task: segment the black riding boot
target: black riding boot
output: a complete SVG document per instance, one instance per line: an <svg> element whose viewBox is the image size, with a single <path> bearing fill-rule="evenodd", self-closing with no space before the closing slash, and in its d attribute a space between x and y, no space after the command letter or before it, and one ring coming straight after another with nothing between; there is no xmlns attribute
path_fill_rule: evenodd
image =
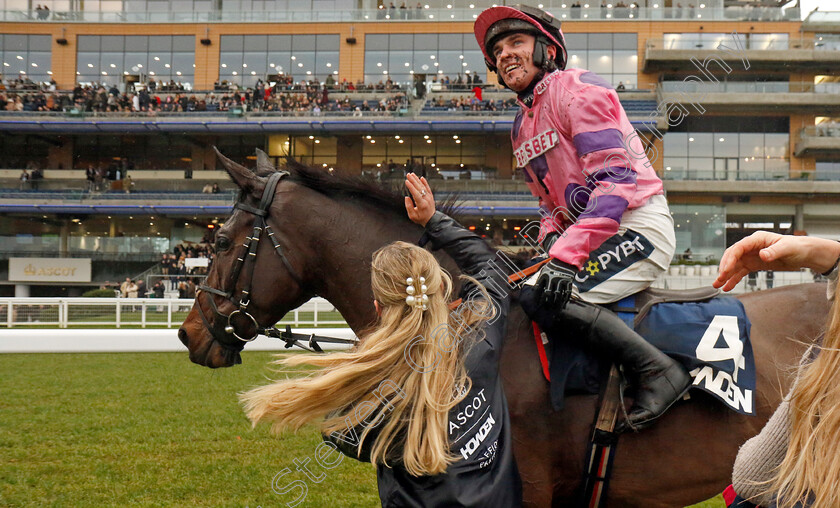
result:
<svg viewBox="0 0 840 508"><path fill-rule="evenodd" d="M602 307L572 298L562 311L555 313L555 325L564 331L564 335L575 337L585 348L598 354L604 354L625 367L627 374L635 388L634 402L628 415L629 427L637 430L650 424L685 394L692 382L691 377L681 365L663 353L626 325L624 321L612 312Z"/></svg>

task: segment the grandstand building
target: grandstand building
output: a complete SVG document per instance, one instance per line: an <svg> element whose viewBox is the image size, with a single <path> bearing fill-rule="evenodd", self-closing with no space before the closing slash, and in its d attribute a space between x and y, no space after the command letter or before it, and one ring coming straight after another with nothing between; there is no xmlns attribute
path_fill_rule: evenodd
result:
<svg viewBox="0 0 840 508"><path fill-rule="evenodd" d="M287 155L331 171L400 180L406 168L428 175L440 193L457 192L465 199L466 223L499 243L516 243L515 231L538 217L536 205L515 168L509 133L516 109L512 93L499 87L495 76L486 69L472 33L472 21L486 5L459 0L426 0L415 5L367 0L46 0L0 0L0 184L0 295L76 294L83 288L137 274L184 241L200 242L228 213L235 194L214 155L213 146L234 160L253 166L257 147L279 162ZM802 20L799 10L772 1L724 0L640 0L636 2L551 0L539 5L562 20L571 66L590 69L611 82L665 184L677 228L678 253L689 249L699 259L717 259L727 245L757 229L840 237L837 201L840 183L840 13L814 12ZM6 260L25 257L92 259L90 281L37 281L14 274ZM219 193L200 191L218 182Z"/></svg>

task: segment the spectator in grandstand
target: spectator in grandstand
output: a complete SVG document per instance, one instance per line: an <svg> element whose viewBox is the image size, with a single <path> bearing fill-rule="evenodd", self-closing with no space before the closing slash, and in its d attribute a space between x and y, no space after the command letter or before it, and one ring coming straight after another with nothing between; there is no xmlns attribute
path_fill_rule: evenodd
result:
<svg viewBox="0 0 840 508"><path fill-rule="evenodd" d="M92 191L95 190L96 178L96 172L95 168L91 165L89 165L85 173L88 187L88 191Z"/></svg>
<svg viewBox="0 0 840 508"><path fill-rule="evenodd" d="M122 189L126 194L130 193L134 185L132 179L130 175L126 174L121 183L122 183Z"/></svg>
<svg viewBox="0 0 840 508"><path fill-rule="evenodd" d="M202 193L206 193L208 194L212 193L212 185L208 183L209 184L205 184L202 189Z"/></svg>
<svg viewBox="0 0 840 508"><path fill-rule="evenodd" d="M137 297L140 298L145 298L147 289L146 284L144 280L140 279L141 280L138 280L136 284L137 290Z"/></svg>
<svg viewBox="0 0 840 508"><path fill-rule="evenodd" d="M155 298L163 298L164 296L165 290L164 285L162 281L159 281L154 284L153 289L153 293Z"/></svg>
<svg viewBox="0 0 840 508"><path fill-rule="evenodd" d="M127 298L129 293L129 289L132 283L132 281L130 277L126 277L125 281L120 285L120 293L123 298Z"/></svg>
<svg viewBox="0 0 840 508"><path fill-rule="evenodd" d="M30 177L30 185L33 190L38 190L40 183L44 177L42 169L37 167L32 170Z"/></svg>
<svg viewBox="0 0 840 508"><path fill-rule="evenodd" d="M220 193L220 188L218 184L214 182L211 188L211 193L215 194Z"/></svg>
<svg viewBox="0 0 840 508"><path fill-rule="evenodd" d="M497 72L502 84L517 93L520 106L512 133L515 160L524 172L529 187L544 211L538 240L550 259L540 270L534 289L525 289L520 302L532 318L550 332L563 328L567 337L582 337L581 345L621 363L632 378L636 391L632 408L618 428L638 430L652 423L688 391L692 379L681 365L652 346L614 314L598 304L612 303L646 288L667 269L675 251L674 228L662 184L644 154L644 149L618 100L615 90L602 78L584 69L565 69L567 54L559 20L539 9L522 5L493 7L483 11L475 21L475 35L488 67ZM625 233L651 246L621 264L603 265L596 277L581 269L612 245L625 241Z"/></svg>
<svg viewBox="0 0 840 508"><path fill-rule="evenodd" d="M23 169L19 177L20 185L20 190L26 190L29 186L30 179L31 177L29 173L26 169Z"/></svg>

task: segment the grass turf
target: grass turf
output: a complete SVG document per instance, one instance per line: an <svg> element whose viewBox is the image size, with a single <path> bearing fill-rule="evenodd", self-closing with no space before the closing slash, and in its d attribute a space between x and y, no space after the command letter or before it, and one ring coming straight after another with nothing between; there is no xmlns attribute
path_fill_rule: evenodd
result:
<svg viewBox="0 0 840 508"><path fill-rule="evenodd" d="M267 376L275 376L267 366L272 353L243 352L243 366L213 371L190 363L185 353L0 354L0 506L102 507L107 506L283 506L294 499L300 489L281 494L272 490L273 478L287 467L291 471L276 481L278 491L296 479L306 483L308 492L301 507L366 507L379 506L373 466L345 458L335 467L326 471L314 462L315 449L321 441L316 429L310 427L296 434L270 435L265 424L252 431L234 395L252 386L264 384ZM295 460L306 461L313 475L324 475L319 484L296 470ZM719 499L700 504L697 508L719 508L724 505Z"/></svg>

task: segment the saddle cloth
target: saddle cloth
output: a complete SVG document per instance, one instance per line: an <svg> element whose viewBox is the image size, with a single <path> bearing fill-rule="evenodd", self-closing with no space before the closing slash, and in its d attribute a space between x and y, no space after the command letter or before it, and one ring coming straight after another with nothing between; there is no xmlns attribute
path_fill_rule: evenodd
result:
<svg viewBox="0 0 840 508"><path fill-rule="evenodd" d="M694 387L706 391L736 412L749 415L754 414L755 372L754 359L749 336L750 324L743 306L735 297L719 296L703 302L668 301L660 296L644 313L635 327L636 331L652 344L682 364L692 374ZM565 394L596 394L610 364L610 358L594 356L561 337L545 337L535 324L536 346L545 348L544 354L548 361L548 376L550 383L550 399L555 410L563 409Z"/></svg>

